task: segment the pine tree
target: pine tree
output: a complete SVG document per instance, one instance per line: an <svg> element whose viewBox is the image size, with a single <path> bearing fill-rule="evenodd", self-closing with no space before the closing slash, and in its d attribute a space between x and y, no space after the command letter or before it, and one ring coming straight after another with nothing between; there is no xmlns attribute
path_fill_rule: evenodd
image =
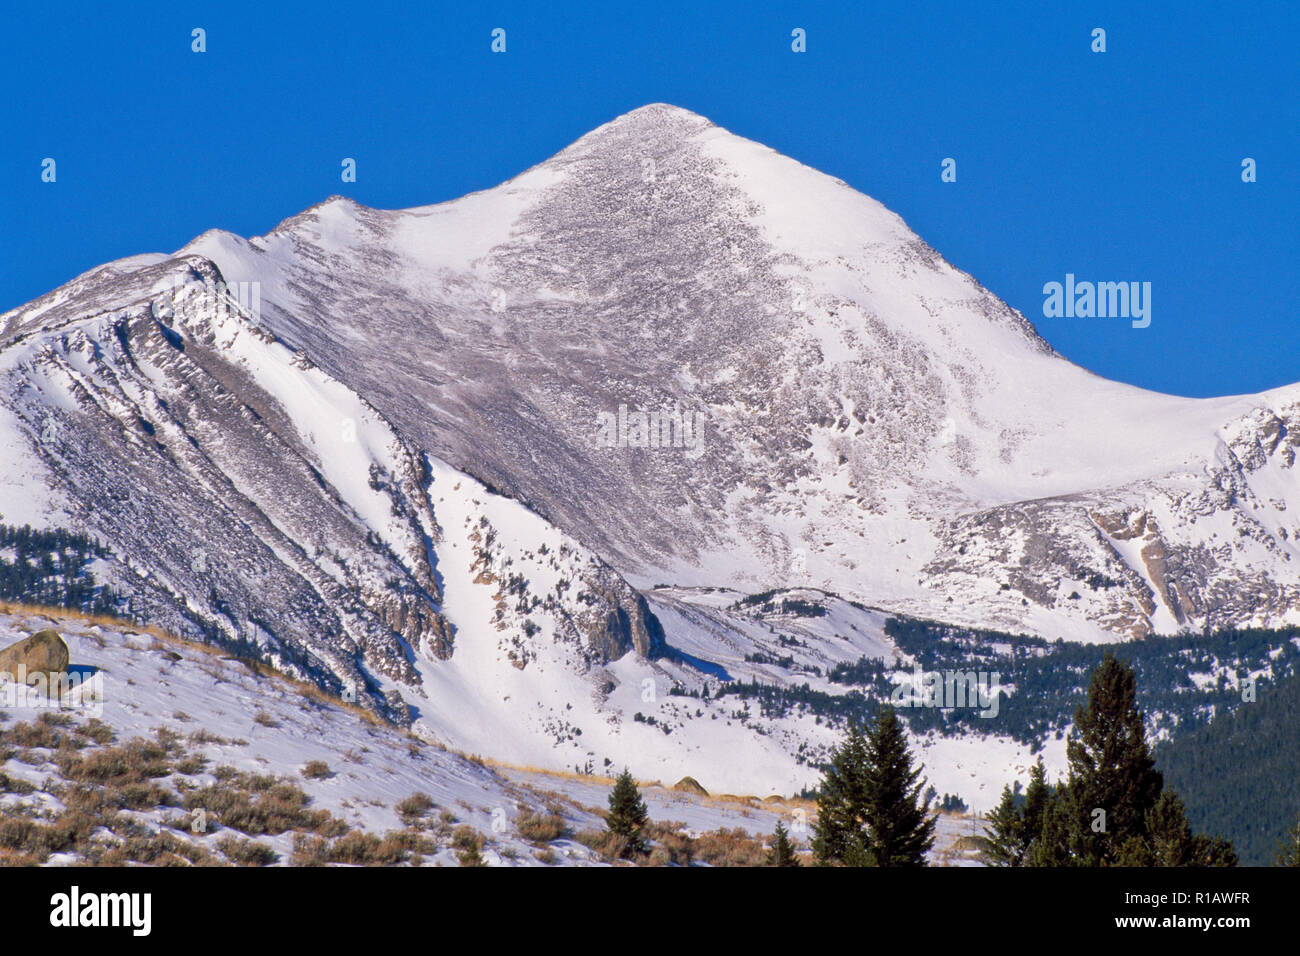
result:
<svg viewBox="0 0 1300 956"><path fill-rule="evenodd" d="M1289 833L1285 844L1280 850L1276 859L1276 865L1286 867L1300 867L1300 819Z"/></svg>
<svg viewBox="0 0 1300 956"><path fill-rule="evenodd" d="M818 795L818 815L812 847L818 865L875 866L925 866L925 853L932 847L935 822L930 815L930 797L920 797L926 782L920 780L921 768L913 768L903 727L892 707L884 706L866 735L852 722L844 741L833 753Z"/></svg>
<svg viewBox="0 0 1300 956"><path fill-rule="evenodd" d="M1071 838L1076 819L1081 814L1075 803L1075 795L1066 782L1050 794L1043 809L1042 824L1038 839L1029 854L1027 865L1037 867L1058 867L1070 865L1076 862L1070 853Z"/></svg>
<svg viewBox="0 0 1300 956"><path fill-rule="evenodd" d="M817 800L818 810L812 846L815 861L820 865L842 864L859 865L865 862L867 747L866 740L856 722L850 722L846 737L842 744L832 752L830 763L824 775Z"/></svg>
<svg viewBox="0 0 1300 956"><path fill-rule="evenodd" d="M881 710L867 737L866 824L865 847L868 859L878 867L910 867L926 865L925 854L933 846L935 822L930 813L929 800L920 798L925 781L920 780L921 767L913 768L903 727L892 707L886 705Z"/></svg>
<svg viewBox="0 0 1300 956"><path fill-rule="evenodd" d="M1030 854L1036 842L1040 839L1047 808L1053 794L1053 788L1047 783L1045 767L1041 755L1031 770L1029 786L1026 791L1024 810L1024 822L1025 856Z"/></svg>
<svg viewBox="0 0 1300 956"><path fill-rule="evenodd" d="M1004 786L999 804L989 815L985 829L982 856L989 865L1003 867L1023 866L1025 841L1023 807L1010 786Z"/></svg>
<svg viewBox="0 0 1300 956"><path fill-rule="evenodd" d="M1028 789L1021 795L1009 787L1004 787L1000 803L989 816L985 834L983 854L987 863L996 866L1033 866L1033 857L1042 833L1044 819L1052 791L1046 782L1045 769L1041 756L1032 769Z"/></svg>
<svg viewBox="0 0 1300 956"><path fill-rule="evenodd" d="M1181 800L1172 790L1165 790L1147 815L1148 842L1152 864L1160 866L1175 867L1192 865L1199 849Z"/></svg>
<svg viewBox="0 0 1300 956"><path fill-rule="evenodd" d="M767 858L768 865L782 867L796 867L800 865L793 845L788 836L788 832L782 822L778 821L770 843L771 848Z"/></svg>
<svg viewBox="0 0 1300 956"><path fill-rule="evenodd" d="M626 858L646 852L648 848L644 833L648 818L647 808L629 771L625 768L618 777L608 799L610 809L606 819L608 831L619 837L621 842L620 856Z"/></svg>
<svg viewBox="0 0 1300 956"><path fill-rule="evenodd" d="M1131 838L1147 839L1147 815L1155 806L1164 784L1160 773L1156 771L1145 737L1144 717L1136 702L1136 678L1133 670L1108 653L1092 675L1087 706L1075 710L1076 737L1067 743L1070 787L1074 812L1069 835L1069 852L1081 865L1101 865L1118 863L1121 847Z"/></svg>
<svg viewBox="0 0 1300 956"><path fill-rule="evenodd" d="M1220 839L1193 834L1183 803L1173 790L1164 791L1162 775L1157 771L1146 740L1143 714L1136 704L1136 678L1133 670L1108 654L1092 674L1087 705L1074 713L1077 736L1067 743L1069 774L1065 784L1055 790L1046 786L1039 761L1031 787L1038 817L1037 838L1026 853L1027 866L1235 866L1238 858L1230 843ZM1034 826L1025 820L1024 828L1033 831Z"/></svg>

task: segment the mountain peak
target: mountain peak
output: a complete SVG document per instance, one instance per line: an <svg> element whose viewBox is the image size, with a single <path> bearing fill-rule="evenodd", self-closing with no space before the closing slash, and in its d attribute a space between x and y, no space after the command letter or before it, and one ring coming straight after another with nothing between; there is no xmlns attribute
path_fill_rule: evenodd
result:
<svg viewBox="0 0 1300 956"><path fill-rule="evenodd" d="M685 109L666 103L651 103L622 114L588 132L551 159L562 162L577 156L583 156L592 151L612 147L619 151L646 149L657 153L684 147L688 141L702 132L718 128L711 120Z"/></svg>
<svg viewBox="0 0 1300 956"><path fill-rule="evenodd" d="M659 124L665 122L675 122L714 125L709 119L687 109L663 102L654 102L637 108L620 115L606 125L620 124L625 125L639 123Z"/></svg>

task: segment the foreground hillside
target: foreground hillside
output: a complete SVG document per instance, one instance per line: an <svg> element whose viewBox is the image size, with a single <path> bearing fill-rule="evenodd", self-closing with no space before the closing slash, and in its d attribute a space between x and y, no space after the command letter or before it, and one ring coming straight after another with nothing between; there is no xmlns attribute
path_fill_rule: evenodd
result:
<svg viewBox="0 0 1300 956"><path fill-rule="evenodd" d="M83 682L61 709L7 696L0 713L0 863L96 862L287 864L348 863L434 865L587 865L605 862L598 850L607 780L498 767L455 753L381 722L362 709L222 652L108 620L9 608L0 608L0 647L52 625L64 635L71 653L70 671ZM664 849L654 861L761 862L762 840L783 819L791 827L812 809L807 802L718 797L648 785L644 793ZM944 816L935 861L961 858L952 845L974 823Z"/></svg>

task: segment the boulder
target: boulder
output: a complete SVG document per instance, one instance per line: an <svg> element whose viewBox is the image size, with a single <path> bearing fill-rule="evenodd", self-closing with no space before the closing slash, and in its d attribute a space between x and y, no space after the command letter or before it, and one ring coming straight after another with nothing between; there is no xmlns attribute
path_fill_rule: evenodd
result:
<svg viewBox="0 0 1300 956"><path fill-rule="evenodd" d="M30 684L32 675L39 673L48 675L62 673L67 670L70 660L69 647L55 630L45 629L0 651L0 677L16 680L21 665Z"/></svg>

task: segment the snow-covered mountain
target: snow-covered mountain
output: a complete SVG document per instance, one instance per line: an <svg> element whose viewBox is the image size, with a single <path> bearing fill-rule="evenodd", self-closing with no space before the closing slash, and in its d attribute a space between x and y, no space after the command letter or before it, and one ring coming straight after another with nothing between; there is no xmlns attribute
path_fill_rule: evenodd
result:
<svg viewBox="0 0 1300 956"><path fill-rule="evenodd" d="M764 793L810 783L806 754L834 737L815 721L749 722L719 704L669 696L732 677L760 677L778 630L743 607L743 595L782 587L838 594L806 635L810 662L899 657L881 630L886 612L1071 639L1106 640L1209 626L1300 624L1299 385L1253 396L1191 401L1104 381L1056 355L1022 316L944 260L882 205L835 180L673 107L655 104L616 119L508 183L440 206L381 212L335 196L253 239L209 231L173 255L138 256L101 267L0 318L0 521L89 530L112 549L97 573L132 598L132 613L172 629L252 644L272 662L452 745L517 762L600 769L608 759L650 776L716 771L718 787Z"/></svg>
<svg viewBox="0 0 1300 956"><path fill-rule="evenodd" d="M1055 355L1024 318L946 262L889 211L843 184L676 108L655 105L621 117L502 187L439 206L395 212L370 210L336 197L252 241L211 231L181 251L214 261L228 282L261 281L266 327L376 406L415 444L513 495L605 556L635 581L752 587L808 583L912 614L1095 638L1213 625L1298 619L1295 500L1300 386L1254 396L1195 402L1104 381ZM599 417L620 407L697 413L702 451L601 447Z"/></svg>

